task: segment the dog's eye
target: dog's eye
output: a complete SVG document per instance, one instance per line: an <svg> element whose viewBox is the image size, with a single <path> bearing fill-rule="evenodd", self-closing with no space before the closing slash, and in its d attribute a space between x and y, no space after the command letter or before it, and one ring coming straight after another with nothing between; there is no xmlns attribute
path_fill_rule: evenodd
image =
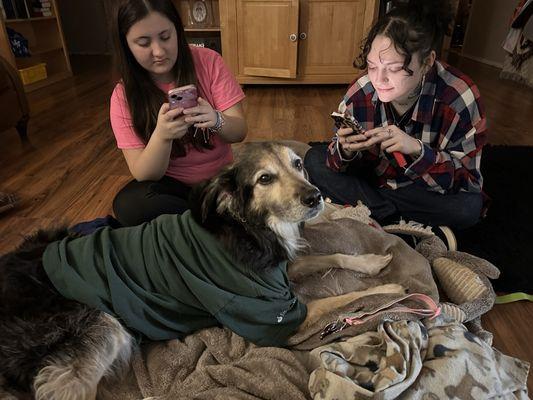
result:
<svg viewBox="0 0 533 400"><path fill-rule="evenodd" d="M301 159L296 159L294 162L294 166L298 171L302 171L303 169L303 164Z"/></svg>
<svg viewBox="0 0 533 400"><path fill-rule="evenodd" d="M258 182L261 184L266 185L272 182L273 176L269 174L264 174L259 177Z"/></svg>

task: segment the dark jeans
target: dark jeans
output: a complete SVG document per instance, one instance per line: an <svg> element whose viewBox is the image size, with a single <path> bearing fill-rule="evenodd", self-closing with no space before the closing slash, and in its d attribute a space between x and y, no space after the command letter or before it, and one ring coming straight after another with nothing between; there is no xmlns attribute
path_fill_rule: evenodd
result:
<svg viewBox="0 0 533 400"><path fill-rule="evenodd" d="M311 182L317 186L325 197L329 197L334 203L355 205L358 200L362 201L370 210L374 219L383 224L387 224L402 218L408 221L412 220L431 226L446 225L458 229L464 229L477 223L480 217L482 206L482 195L478 193L468 193L462 192L444 195L434 192L427 191L425 187L420 186L415 183L405 187L394 190L386 188L379 188L374 186L362 177L352 174L335 172L326 166L326 145L319 145L313 147L307 152L304 163Z"/></svg>
<svg viewBox="0 0 533 400"><path fill-rule="evenodd" d="M191 188L188 186L168 176L164 176L160 181L140 181L133 180L124 186L115 197L113 204L114 215L123 226L132 226L147 222L163 214L180 214L189 208L188 199Z"/></svg>

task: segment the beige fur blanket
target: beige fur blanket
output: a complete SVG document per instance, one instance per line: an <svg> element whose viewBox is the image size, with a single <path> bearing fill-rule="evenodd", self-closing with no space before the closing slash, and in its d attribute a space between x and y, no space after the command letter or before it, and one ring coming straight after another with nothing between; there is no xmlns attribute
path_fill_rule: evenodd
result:
<svg viewBox="0 0 533 400"><path fill-rule="evenodd" d="M291 349L257 347L226 329L211 328L200 331L184 339L146 345L135 355L127 373L120 379L108 379L101 384L99 398L118 400L138 399L150 397L173 400L187 399L310 399L309 382L310 374L316 367L316 362L311 362L309 351L328 344L335 340L346 340L369 331L375 333L384 319L404 321L417 321L418 317L408 314L384 314L379 318L357 327L350 327L320 340L320 333L326 324L336 320L342 311L371 310L404 295L398 294L372 295L361 298L343 310L335 310L305 331L294 335L290 341ZM438 293L428 260L405 244L402 240L371 225L372 221L360 213L354 217L345 214L351 212L357 213L362 210L340 210L330 207L320 218L304 227L304 235L310 244L309 253L316 254L342 253L352 255L371 253L384 255L391 254L393 260L377 275L372 277L350 271L334 270L306 277L294 285L294 292L305 301L313 298L341 294L348 291L371 289L389 283L399 283L411 293L425 293L438 302ZM462 358L450 362L440 373L447 374L449 370L455 368L455 361L463 368L468 359ZM502 366L495 363L494 357L488 358L484 365L492 369L508 367L509 363ZM319 393L322 385L316 377L311 383L314 393ZM406 391L416 376L412 375L404 385Z"/></svg>

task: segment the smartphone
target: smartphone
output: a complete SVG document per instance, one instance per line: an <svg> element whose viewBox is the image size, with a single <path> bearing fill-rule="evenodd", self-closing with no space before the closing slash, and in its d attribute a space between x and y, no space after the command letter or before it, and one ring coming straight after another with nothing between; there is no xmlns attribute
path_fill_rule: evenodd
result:
<svg viewBox="0 0 533 400"><path fill-rule="evenodd" d="M334 111L331 115L335 122L335 124L338 129L343 128L351 128L355 134L364 134L365 131L361 124L352 116L348 116L335 112ZM403 168L407 165L407 161L402 153L396 151L392 153L398 165Z"/></svg>
<svg viewBox="0 0 533 400"><path fill-rule="evenodd" d="M345 114L341 114L334 111L331 115L335 122L335 124L338 129L343 128L351 128L355 134L364 134L364 130L360 123L352 116L346 116Z"/></svg>
<svg viewBox="0 0 533 400"><path fill-rule="evenodd" d="M168 101L171 109L179 108L180 107L184 109L190 108L194 107L198 105L197 101L198 95L197 90L195 85L191 84L188 85L172 89L168 91Z"/></svg>

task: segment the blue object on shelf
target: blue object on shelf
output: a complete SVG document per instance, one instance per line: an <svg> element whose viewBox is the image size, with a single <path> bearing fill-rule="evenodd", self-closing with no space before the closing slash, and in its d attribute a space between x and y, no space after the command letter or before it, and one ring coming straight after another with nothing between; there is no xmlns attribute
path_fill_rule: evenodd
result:
<svg viewBox="0 0 533 400"><path fill-rule="evenodd" d="M8 35L11 48L15 57L30 57L31 55L28 45L28 41L23 35L6 26Z"/></svg>

